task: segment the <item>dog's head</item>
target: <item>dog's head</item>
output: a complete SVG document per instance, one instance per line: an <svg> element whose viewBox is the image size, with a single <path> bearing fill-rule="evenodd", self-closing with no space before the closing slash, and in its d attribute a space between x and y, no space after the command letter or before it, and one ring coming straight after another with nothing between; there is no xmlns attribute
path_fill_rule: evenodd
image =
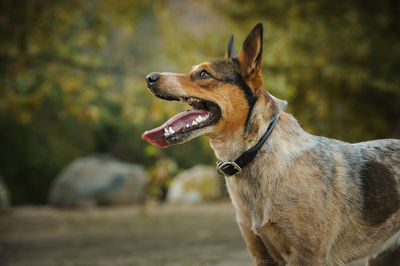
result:
<svg viewBox="0 0 400 266"><path fill-rule="evenodd" d="M179 144L204 134L210 137L232 133L238 130L247 130L251 119L251 114L257 99L261 96L265 98L267 94L262 87L261 65L263 41L263 28L261 23L255 26L244 42L240 53L236 55L232 34L229 41L227 53L224 60L202 63L193 67L190 72L186 74L164 73L152 73L147 76L147 85L150 91L159 98L171 101L179 101L189 104L194 109L176 115L159 127L144 133L141 137L154 145L161 147L167 147L172 144Z"/></svg>

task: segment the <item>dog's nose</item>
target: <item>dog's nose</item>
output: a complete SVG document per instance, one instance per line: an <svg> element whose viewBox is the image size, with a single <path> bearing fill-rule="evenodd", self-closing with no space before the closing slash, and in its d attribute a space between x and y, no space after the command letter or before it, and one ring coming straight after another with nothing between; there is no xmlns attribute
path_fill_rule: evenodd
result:
<svg viewBox="0 0 400 266"><path fill-rule="evenodd" d="M146 80L149 86L150 85L154 85L160 78L159 74L152 72L154 73L151 73L146 76Z"/></svg>

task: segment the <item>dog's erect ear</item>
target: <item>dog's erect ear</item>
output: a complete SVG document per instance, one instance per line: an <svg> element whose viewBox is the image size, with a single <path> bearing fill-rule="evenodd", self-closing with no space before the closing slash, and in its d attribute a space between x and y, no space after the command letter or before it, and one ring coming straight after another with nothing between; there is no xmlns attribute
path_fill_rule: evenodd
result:
<svg viewBox="0 0 400 266"><path fill-rule="evenodd" d="M243 44L242 50L240 52L238 58L242 74L246 81L248 81L253 88L253 89L257 89L262 86L261 69L262 54L263 46L263 25L260 23L258 23L247 37Z"/></svg>
<svg viewBox="0 0 400 266"><path fill-rule="evenodd" d="M230 37L227 50L226 59L231 60L229 59L237 58L237 57L234 45L234 37L233 32Z"/></svg>

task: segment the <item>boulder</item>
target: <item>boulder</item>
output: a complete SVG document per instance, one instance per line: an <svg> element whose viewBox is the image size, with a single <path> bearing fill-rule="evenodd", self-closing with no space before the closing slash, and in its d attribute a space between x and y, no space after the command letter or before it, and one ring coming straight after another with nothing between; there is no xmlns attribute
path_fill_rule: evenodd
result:
<svg viewBox="0 0 400 266"><path fill-rule="evenodd" d="M222 197L221 190L221 179L214 167L202 165L198 165L182 172L174 178L170 185L167 197L167 201L171 203L178 203L191 204L204 202L217 200Z"/></svg>
<svg viewBox="0 0 400 266"><path fill-rule="evenodd" d="M3 210L8 208L9 206L10 208L10 201L9 194L4 182L3 181L2 177L0 175L0 210Z"/></svg>
<svg viewBox="0 0 400 266"><path fill-rule="evenodd" d="M143 201L145 196L146 180L147 179L145 170L142 166L123 162L106 157L91 156L77 159L65 168L56 178L51 188L49 198L49 204L56 206L63 206L67 207L80 206L103 205L119 205L135 203Z"/></svg>

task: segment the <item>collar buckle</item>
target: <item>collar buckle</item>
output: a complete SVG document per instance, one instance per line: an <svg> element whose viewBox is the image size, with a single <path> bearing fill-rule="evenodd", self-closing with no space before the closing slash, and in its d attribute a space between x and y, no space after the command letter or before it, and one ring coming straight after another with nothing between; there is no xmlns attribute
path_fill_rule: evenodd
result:
<svg viewBox="0 0 400 266"><path fill-rule="evenodd" d="M229 176L230 176L237 173L241 173L242 171L242 169L237 163L233 162L218 162L216 167L217 171L220 175Z"/></svg>

